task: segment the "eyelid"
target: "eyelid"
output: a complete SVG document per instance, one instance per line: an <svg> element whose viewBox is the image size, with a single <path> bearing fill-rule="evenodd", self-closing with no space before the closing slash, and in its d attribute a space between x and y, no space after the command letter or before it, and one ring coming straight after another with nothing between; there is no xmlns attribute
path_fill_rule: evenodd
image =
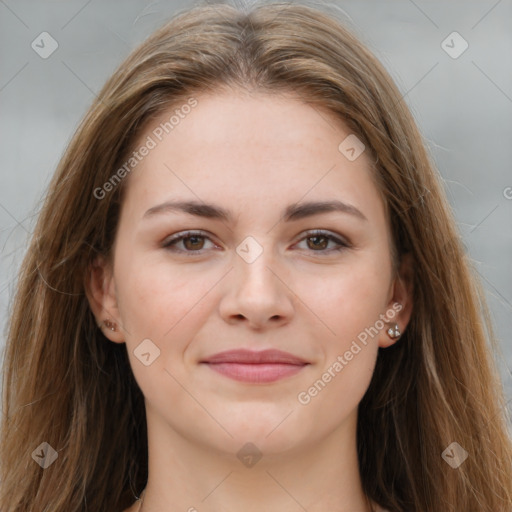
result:
<svg viewBox="0 0 512 512"><path fill-rule="evenodd" d="M328 230L322 229L311 229L313 230L308 230L302 234L300 238L293 244L295 245L311 237L318 236L322 236L326 238L330 241L332 241L338 246L333 248L324 250L317 250L319 251L311 250L306 251L310 254L314 254L317 253L319 257L327 256L332 254L342 252L353 247L353 244L349 240L342 236L334 233Z"/></svg>
<svg viewBox="0 0 512 512"><path fill-rule="evenodd" d="M329 254L351 248L352 244L347 239L328 230L320 229L313 229L304 231L301 235L293 244L294 246L310 237L317 236L323 236L338 245L337 247L325 250L317 250L319 251L310 250L307 252L323 254ZM194 251L188 251L180 249L172 248L173 242L178 242L184 239L195 236L201 237L210 240L213 244L212 236L209 232L201 230L187 230L173 234L166 238L162 243L162 247L171 251L179 253L184 253L191 256L196 255L201 255L207 249L202 249Z"/></svg>
<svg viewBox="0 0 512 512"><path fill-rule="evenodd" d="M297 241L299 242L309 237L316 236L324 236L330 240L332 240L341 245L347 248L352 246L352 245L347 238L325 229L312 229L304 232L304 235Z"/></svg>
<svg viewBox="0 0 512 512"><path fill-rule="evenodd" d="M212 241L213 244L212 236L214 236L207 231L199 230L186 230L174 234L168 237L162 242L162 247L167 248L171 246L173 242L178 242L184 239L195 236L199 236ZM198 253L202 253L203 249L196 251L183 251L176 248L176 252L182 252L191 253L193 252Z"/></svg>

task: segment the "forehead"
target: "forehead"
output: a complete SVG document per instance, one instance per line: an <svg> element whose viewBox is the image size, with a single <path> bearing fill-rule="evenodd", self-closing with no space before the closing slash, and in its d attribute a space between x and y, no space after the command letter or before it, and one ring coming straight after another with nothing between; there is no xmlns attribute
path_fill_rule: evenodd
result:
<svg viewBox="0 0 512 512"><path fill-rule="evenodd" d="M151 121L135 146L139 147L151 139L152 148L130 175L127 200L136 200L141 207L150 206L156 201L168 199L171 194L218 202L232 199L239 202L243 200L246 208L255 202L266 201L270 204L282 203L283 195L298 201L306 195L308 200L341 194L354 202L365 203L370 198L378 202L378 192L371 178L369 161L364 151L356 160L350 161L340 149L340 145L351 133L347 126L328 111L314 107L291 94L287 95L240 91L222 91L215 94L194 95L195 104L194 108L182 108L176 104Z"/></svg>
<svg viewBox="0 0 512 512"><path fill-rule="evenodd" d="M178 145L185 143L187 147L201 150L206 147L219 153L224 149L231 151L242 148L246 155L257 154L262 158L261 149L272 151L273 156L281 152L284 158L292 159L291 149L321 150L321 141L326 138L327 133L349 132L344 123L327 110L311 106L291 93L277 94L241 90L229 91L223 90L213 94L203 94L194 96L196 106L180 116L172 113L185 112L186 102L174 106L161 114L145 132L164 131L161 142ZM333 140L325 140L325 146L329 145Z"/></svg>

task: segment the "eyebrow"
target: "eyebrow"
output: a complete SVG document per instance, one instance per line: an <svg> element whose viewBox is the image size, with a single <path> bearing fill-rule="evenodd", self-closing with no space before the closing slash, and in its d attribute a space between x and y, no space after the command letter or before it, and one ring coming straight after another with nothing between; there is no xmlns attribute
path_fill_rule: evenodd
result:
<svg viewBox="0 0 512 512"><path fill-rule="evenodd" d="M143 216L143 219L150 218L157 214L161 214L171 212L183 212L191 215L228 222L232 222L233 218L233 214L228 210L216 205L197 201L168 201L148 209ZM283 217L285 222L294 221L319 214L333 212L339 212L351 215L361 220L368 221L367 217L358 209L354 206L338 200L325 201L296 203L288 205L283 212Z"/></svg>

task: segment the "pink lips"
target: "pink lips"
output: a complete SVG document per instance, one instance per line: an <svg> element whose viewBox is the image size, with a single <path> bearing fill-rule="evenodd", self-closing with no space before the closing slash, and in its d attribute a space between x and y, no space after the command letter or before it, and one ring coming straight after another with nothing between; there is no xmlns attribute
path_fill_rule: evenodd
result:
<svg viewBox="0 0 512 512"><path fill-rule="evenodd" d="M308 364L308 362L291 354L282 351L269 349L257 352L245 350L233 350L219 353L212 356L201 362L206 364L212 369L222 374L235 380L247 382L262 383L274 382L288 376L296 374Z"/></svg>

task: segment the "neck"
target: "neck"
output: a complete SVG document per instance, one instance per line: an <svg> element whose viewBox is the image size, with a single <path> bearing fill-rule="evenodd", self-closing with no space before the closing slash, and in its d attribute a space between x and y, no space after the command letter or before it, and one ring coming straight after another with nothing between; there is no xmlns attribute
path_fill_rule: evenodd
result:
<svg viewBox="0 0 512 512"><path fill-rule="evenodd" d="M356 434L357 415L350 417L340 428L318 442L310 441L300 446L283 451L266 449L264 440L260 440L262 456L254 465L256 454L255 449L248 449L248 458L241 457L245 463L236 456L238 446L243 446L245 442L233 442L233 448L229 452L202 445L198 440L181 436L160 418L148 411L148 437L149 463L148 482L140 501L138 512L172 512L176 510L185 510L189 512L219 512L227 510L296 512L301 509L311 512L372 512L372 508L362 489L359 472L355 438Z"/></svg>

